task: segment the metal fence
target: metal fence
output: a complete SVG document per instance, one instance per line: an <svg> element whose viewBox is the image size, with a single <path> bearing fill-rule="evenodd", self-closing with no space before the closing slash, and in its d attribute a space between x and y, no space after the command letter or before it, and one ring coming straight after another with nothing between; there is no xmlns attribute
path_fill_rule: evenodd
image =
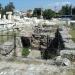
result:
<svg viewBox="0 0 75 75"><path fill-rule="evenodd" d="M13 27L11 29L8 29L8 27L6 27L6 29L4 30L4 29L0 29L0 54L2 54L2 55L7 55L10 54L11 52L14 51L14 55L16 55L16 48L18 47L18 48L23 48L21 44L19 45L19 43L21 43L21 36L19 35L19 32L17 31L17 28L15 29ZM42 34L40 34L40 32L39 33L37 33L38 31L35 31L36 29L34 31L36 33L34 34L35 36L32 35L32 36L30 37L30 43L32 44L30 46L31 49L35 48L36 49L40 50L41 47L43 49L42 47L41 40L42 40ZM48 48L48 47L50 43L54 39L54 37L51 37L46 34L46 35L44 35L45 39L42 43L46 44L44 46L46 50L46 48ZM37 47L33 47L33 42L36 40L38 41L38 46ZM63 39L64 40L64 39L66 40L69 41L69 39L73 39L74 40L75 38L65 38ZM70 48L67 48L67 47L65 49L70 49ZM71 49L75 49L75 48L71 48ZM3 27L4 28L4 25L2 25ZM17 46L18 44L19 46ZM54 32L53 30L52 31ZM47 32L47 31L44 31ZM35 40L32 39L35 39ZM39 30L39 31L41 31ZM48 31L50 33L50 32ZM18 38L20 38L18 39ZM56 29L56 28L55 28ZM37 30L38 30L38 29ZM49 30L49 29L48 29ZM58 39L59 40L59 39ZM60 44L60 43L59 43ZM59 47L58 47L59 48ZM58 50L59 50L59 49Z"/></svg>
<svg viewBox="0 0 75 75"><path fill-rule="evenodd" d="M13 29L9 29L7 26L7 24L1 24L0 27L1 25L0 32L0 54L4 55L8 55L11 51L12 52L13 49L15 53L16 45L16 36L15 29L11 28Z"/></svg>

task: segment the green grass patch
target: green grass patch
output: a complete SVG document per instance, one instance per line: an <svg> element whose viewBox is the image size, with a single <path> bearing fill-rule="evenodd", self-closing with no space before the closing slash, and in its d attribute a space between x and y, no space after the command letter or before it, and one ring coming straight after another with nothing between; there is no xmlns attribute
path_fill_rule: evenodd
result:
<svg viewBox="0 0 75 75"><path fill-rule="evenodd" d="M71 29L69 33L71 34L72 38L72 39L75 43L75 28L73 27L71 27Z"/></svg>
<svg viewBox="0 0 75 75"><path fill-rule="evenodd" d="M5 42L14 38L14 32L12 31L8 31L10 32L0 32L0 42L1 44ZM19 32L15 32L16 34L17 37L19 34Z"/></svg>

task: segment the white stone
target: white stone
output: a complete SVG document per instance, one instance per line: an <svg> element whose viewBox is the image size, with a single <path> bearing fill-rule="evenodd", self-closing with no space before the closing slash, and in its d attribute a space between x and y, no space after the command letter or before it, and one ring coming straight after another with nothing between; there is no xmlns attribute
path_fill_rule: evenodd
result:
<svg viewBox="0 0 75 75"><path fill-rule="evenodd" d="M70 60L66 58L62 58L61 56L57 56L55 62L56 65L61 65L70 66L71 64Z"/></svg>
<svg viewBox="0 0 75 75"><path fill-rule="evenodd" d="M63 56L66 54L69 55L73 54L71 55L75 55L75 50L62 50L61 52L60 50L60 55Z"/></svg>
<svg viewBox="0 0 75 75"><path fill-rule="evenodd" d="M11 20L12 18L12 12L10 11L11 12L6 12L7 16L8 14L8 19Z"/></svg>
<svg viewBox="0 0 75 75"><path fill-rule="evenodd" d="M66 58L64 58L62 63L66 65L66 66L70 66L71 64L70 60Z"/></svg>
<svg viewBox="0 0 75 75"><path fill-rule="evenodd" d="M0 20L1 18L1 13L0 15Z"/></svg>
<svg viewBox="0 0 75 75"><path fill-rule="evenodd" d="M3 19L6 19L6 15L3 15Z"/></svg>
<svg viewBox="0 0 75 75"><path fill-rule="evenodd" d="M31 49L28 50L31 52Z"/></svg>

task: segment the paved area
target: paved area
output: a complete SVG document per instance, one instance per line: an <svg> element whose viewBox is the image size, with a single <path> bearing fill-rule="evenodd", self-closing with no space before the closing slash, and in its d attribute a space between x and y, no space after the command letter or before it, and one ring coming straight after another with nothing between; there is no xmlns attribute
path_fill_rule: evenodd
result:
<svg viewBox="0 0 75 75"><path fill-rule="evenodd" d="M40 64L36 63L38 64L30 63L30 64L18 62L12 62L0 61L0 75L75 75L75 68L71 66L66 67L68 66L63 67L63 66L60 67L53 65L44 64L43 62Z"/></svg>
<svg viewBox="0 0 75 75"><path fill-rule="evenodd" d="M32 50L28 56L30 58L41 58L41 55L39 50Z"/></svg>

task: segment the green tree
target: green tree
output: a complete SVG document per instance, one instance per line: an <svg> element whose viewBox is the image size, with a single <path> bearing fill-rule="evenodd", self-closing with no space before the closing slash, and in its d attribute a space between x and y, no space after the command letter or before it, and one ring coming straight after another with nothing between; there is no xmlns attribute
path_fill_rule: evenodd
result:
<svg viewBox="0 0 75 75"><path fill-rule="evenodd" d="M2 4L0 4L0 13L2 13Z"/></svg>
<svg viewBox="0 0 75 75"><path fill-rule="evenodd" d="M3 8L1 3L0 5L0 10L1 16L3 19L3 15L6 14L7 11L12 11L10 12L14 13L15 6L14 6L13 2L9 2L9 4L8 4Z"/></svg>
<svg viewBox="0 0 75 75"><path fill-rule="evenodd" d="M0 9L1 19L3 16L3 8L1 3L0 5Z"/></svg>
<svg viewBox="0 0 75 75"><path fill-rule="evenodd" d="M73 14L72 19L75 20L75 7L73 7L72 10L72 16Z"/></svg>
<svg viewBox="0 0 75 75"><path fill-rule="evenodd" d="M5 7L5 12L9 11L14 12L15 7L13 3L14 2L8 2L10 3L6 6Z"/></svg>
<svg viewBox="0 0 75 75"><path fill-rule="evenodd" d="M3 16L5 13L5 9L3 7L1 13L1 18L3 18Z"/></svg>
<svg viewBox="0 0 75 75"><path fill-rule="evenodd" d="M72 10L72 15L75 15L75 7L73 7Z"/></svg>
<svg viewBox="0 0 75 75"><path fill-rule="evenodd" d="M61 10L58 12L62 15L71 15L71 12L72 6L67 4L64 6L62 6Z"/></svg>
<svg viewBox="0 0 75 75"><path fill-rule="evenodd" d="M33 16L40 18L42 10L41 8L35 8L33 11Z"/></svg>
<svg viewBox="0 0 75 75"><path fill-rule="evenodd" d="M47 49L45 49L42 53L43 60L44 59L48 59L56 57L58 55L59 55L60 50L66 49L65 48L65 47L63 39L59 31L59 30L58 28L55 34L55 38L48 43L49 47L48 45Z"/></svg>
<svg viewBox="0 0 75 75"><path fill-rule="evenodd" d="M55 12L53 10L49 9L45 9L43 13L43 18L46 19L50 19L55 16Z"/></svg>

